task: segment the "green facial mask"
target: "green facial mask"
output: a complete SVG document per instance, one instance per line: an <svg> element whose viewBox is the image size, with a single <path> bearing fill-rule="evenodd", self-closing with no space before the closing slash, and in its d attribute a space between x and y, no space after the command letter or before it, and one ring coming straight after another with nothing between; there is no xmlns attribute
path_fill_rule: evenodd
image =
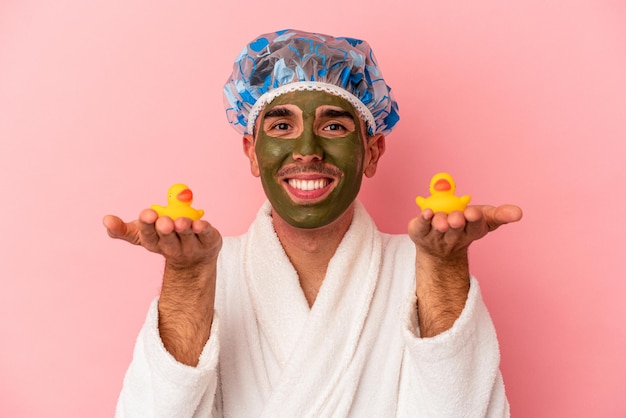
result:
<svg viewBox="0 0 626 418"><path fill-rule="evenodd" d="M291 225L300 228L318 228L329 224L334 221L350 207L359 192L362 180L365 145L359 118L352 106L344 99L324 92L312 91L298 91L282 95L266 106L260 119L259 131L255 141L255 151L259 167L261 180L266 194L277 214ZM347 118L335 118L320 114L320 107L340 110L351 115L352 123L343 123ZM283 118L265 118L269 111L283 107L297 110L294 115ZM276 120L275 126L280 124L278 132L273 126L266 126L269 120ZM294 128L291 132L287 126Z"/></svg>

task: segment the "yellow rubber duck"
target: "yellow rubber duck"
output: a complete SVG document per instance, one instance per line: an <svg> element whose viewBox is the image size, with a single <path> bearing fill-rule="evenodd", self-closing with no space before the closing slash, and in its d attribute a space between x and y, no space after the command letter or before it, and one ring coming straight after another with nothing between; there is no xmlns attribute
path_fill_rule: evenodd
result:
<svg viewBox="0 0 626 418"><path fill-rule="evenodd" d="M200 219L204 214L204 210L197 210L191 207L193 199L193 194L187 185L179 183L171 186L168 191L168 206L151 205L151 209L155 210L159 216L167 216L174 220L181 217L185 217L194 220Z"/></svg>
<svg viewBox="0 0 626 418"><path fill-rule="evenodd" d="M427 198L419 196L415 199L417 204L422 210L430 209L434 212L442 212L449 213L453 211L464 211L471 198L470 196L466 195L460 197L454 195L456 188L455 182L450 174L441 171L433 176L430 183L430 191L431 195Z"/></svg>

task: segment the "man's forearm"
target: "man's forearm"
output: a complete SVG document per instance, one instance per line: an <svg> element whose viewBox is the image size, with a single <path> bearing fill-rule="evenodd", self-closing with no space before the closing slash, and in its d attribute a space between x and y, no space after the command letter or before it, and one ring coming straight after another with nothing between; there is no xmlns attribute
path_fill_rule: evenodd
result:
<svg viewBox="0 0 626 418"><path fill-rule="evenodd" d="M467 254L453 259L438 259L430 255L422 253L418 250L416 261L416 288L418 319L421 337L432 337L450 329L464 308L469 290L470 281Z"/></svg>
<svg viewBox="0 0 626 418"><path fill-rule="evenodd" d="M185 269L172 266L166 262L163 285L158 305L159 319L158 323L160 336L167 351L179 362L192 366L197 366L200 355L210 335L214 309L216 274L216 262Z"/></svg>

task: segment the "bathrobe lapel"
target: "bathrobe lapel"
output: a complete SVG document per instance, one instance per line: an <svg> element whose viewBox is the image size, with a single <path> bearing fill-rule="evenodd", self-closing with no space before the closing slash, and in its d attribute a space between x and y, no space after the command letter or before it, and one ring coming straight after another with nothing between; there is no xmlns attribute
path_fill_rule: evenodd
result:
<svg viewBox="0 0 626 418"><path fill-rule="evenodd" d="M262 415L268 417L316 416L324 411L339 415L346 414L359 381L355 377L363 367L368 340L374 336L363 335L364 322L369 312L380 269L382 244L373 222L360 203L356 202L353 222L328 267L327 274L313 308L309 308L299 284L297 274L288 259L273 229L268 204L265 205L250 230L245 249L245 274L259 335L263 335L269 348L263 356L275 356L281 368L278 379L268 388L269 398Z"/></svg>

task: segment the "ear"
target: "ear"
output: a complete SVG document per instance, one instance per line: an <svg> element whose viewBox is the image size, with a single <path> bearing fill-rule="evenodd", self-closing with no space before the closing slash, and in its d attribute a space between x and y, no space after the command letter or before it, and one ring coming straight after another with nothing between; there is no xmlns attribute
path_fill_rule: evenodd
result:
<svg viewBox="0 0 626 418"><path fill-rule="evenodd" d="M371 137L370 137L366 144L364 167L364 174L369 178L373 177L376 171L378 162L381 157L385 151L385 136L382 134L377 134Z"/></svg>
<svg viewBox="0 0 626 418"><path fill-rule="evenodd" d="M244 154L247 156L250 162L250 169L253 176L258 177L260 176L260 172L255 150L255 142L254 138L251 134L247 134L243 136L243 142L242 142Z"/></svg>

